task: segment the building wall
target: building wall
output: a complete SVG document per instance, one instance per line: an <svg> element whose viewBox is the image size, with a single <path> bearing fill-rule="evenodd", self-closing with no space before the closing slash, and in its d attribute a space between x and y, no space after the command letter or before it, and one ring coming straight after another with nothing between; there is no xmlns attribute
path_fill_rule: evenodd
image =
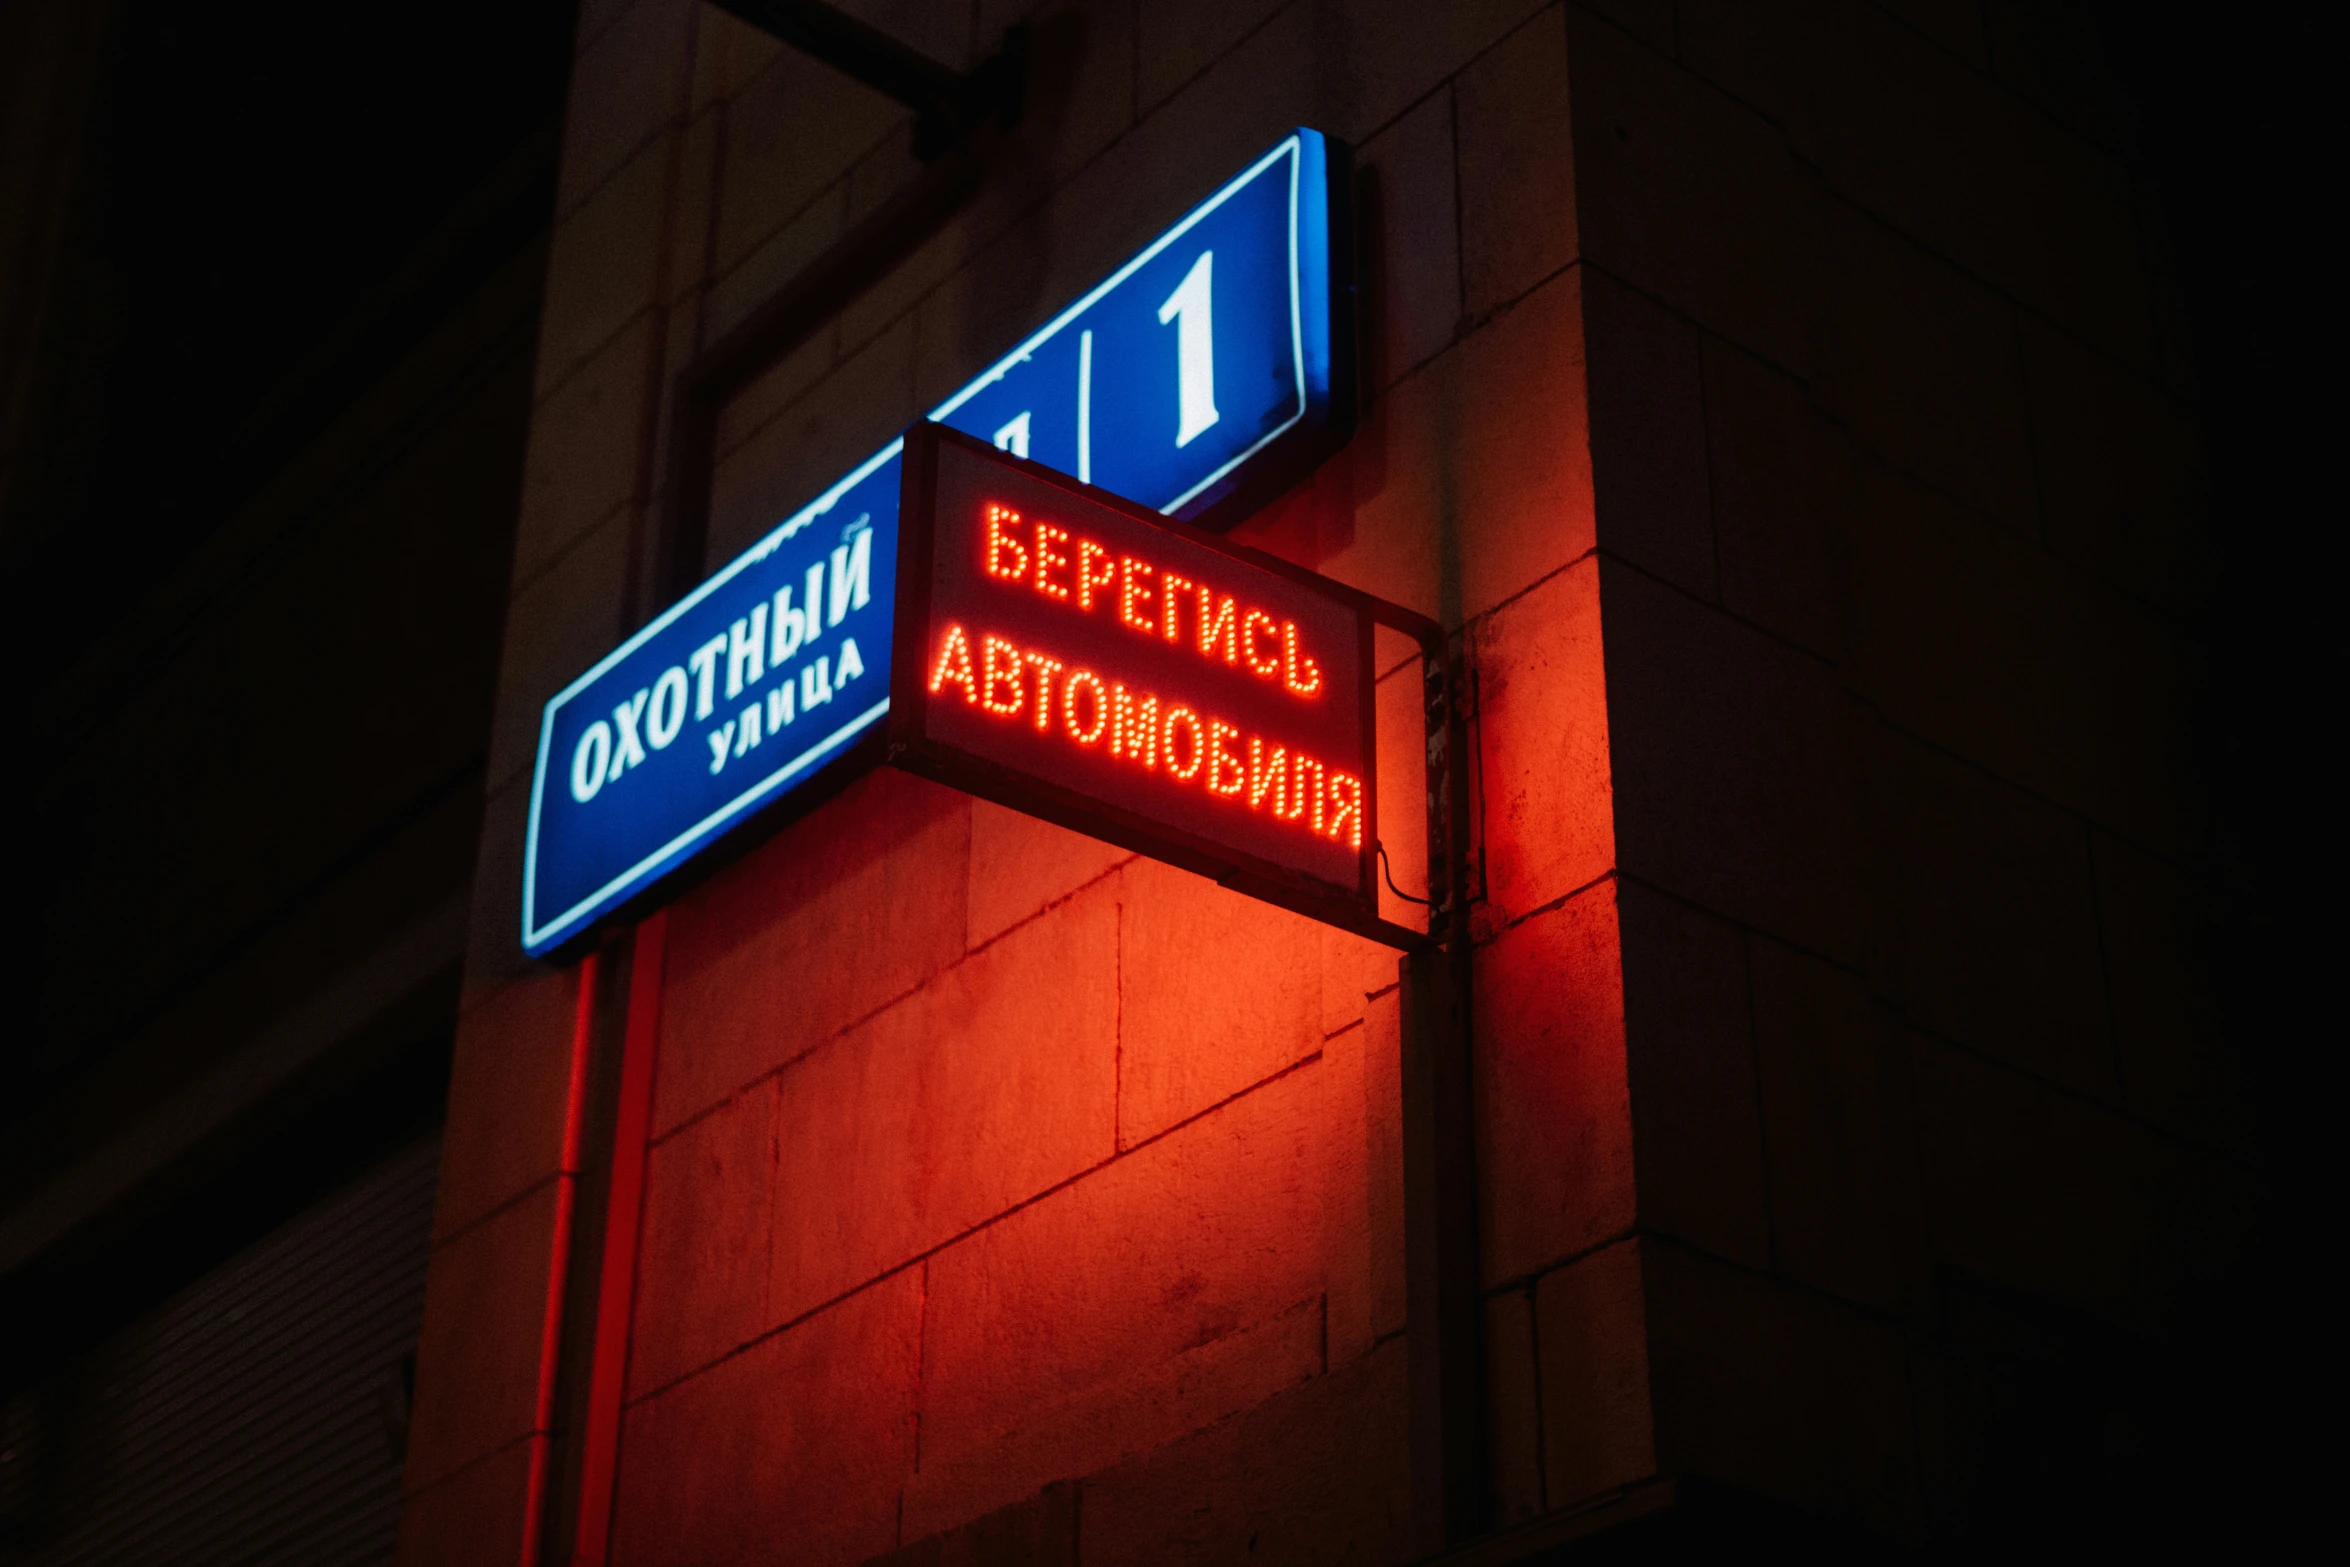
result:
<svg viewBox="0 0 2350 1567"><path fill-rule="evenodd" d="M1986 1527L2017 1404L2041 1398L2022 1338L2091 1339L2143 1371L2197 1285L2223 1271L2253 1202L2251 1132L2200 969L2194 868L2211 843L2193 758L2199 598L2210 569L2191 372L2133 124L2080 17L2050 6L1802 6L1768 21L1739 7L1681 3L1668 14L1567 15L1582 248L1641 1233L1659 1460L1904 1533ZM2096 1390L2087 1422L2149 1418L2135 1400ZM2095 1468L2091 1453L2050 1451L2054 1468Z"/></svg>
<svg viewBox="0 0 2350 1567"><path fill-rule="evenodd" d="M442 26L459 8L410 7L393 28L268 6L204 21L146 4L35 0L0 15L0 545L11 818L0 945L0 1561L389 1558L399 1512L406 1379L422 1311L439 1123L446 1094L541 303L570 18L547 30L547 0L506 8L452 54Z"/></svg>
<svg viewBox="0 0 2350 1567"><path fill-rule="evenodd" d="M965 212L721 415L712 565L904 426L1293 123L1329 130L1358 150L1366 408L1354 445L1239 536L1454 627L1474 667L1480 901L1473 994L1493 1517L1517 1524L1684 1475L1907 1539L1971 1527L2022 1329L2158 1341L2184 1282L2221 1258L2248 1191L2246 1144L2194 983L2189 911L2202 829L2187 751L2200 512L2189 380L2126 120L2078 40L2041 12L1944 8L1325 4L1041 6L1030 114ZM885 771L678 894L669 914L654 1118L613 1545L619 1562L918 1559L1400 1560L1407 1452L1394 955L1057 828ZM514 937L525 790L540 703L650 610L651 504L671 375L915 173L905 117L865 89L689 0L583 7L407 1483L405 1560L509 1560L519 1537L577 972L524 964ZM1012 13L899 6L875 18L958 66L985 54Z"/></svg>
<svg viewBox="0 0 2350 1567"><path fill-rule="evenodd" d="M74 1398L51 1404L62 1422L10 1421L0 1477L46 1490L36 1528L0 1537L0 1559L13 1567L81 1567L85 1564L272 1560L372 1564L392 1559L398 1526L406 1380L422 1310L438 1142L429 1138L399 1150L104 1340L69 1374Z"/></svg>

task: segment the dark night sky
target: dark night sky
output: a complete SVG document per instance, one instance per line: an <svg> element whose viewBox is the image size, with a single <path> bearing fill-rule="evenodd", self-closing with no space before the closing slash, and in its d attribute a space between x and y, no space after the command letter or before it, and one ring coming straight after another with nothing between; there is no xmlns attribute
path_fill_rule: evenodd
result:
<svg viewBox="0 0 2350 1567"><path fill-rule="evenodd" d="M388 9L267 3L203 9L133 0L118 16L116 67L102 92L97 148L102 196L88 220L97 257L88 274L79 371L98 380L86 494L31 522L46 538L29 570L45 587L25 609L43 629L80 621L128 598L124 575L161 576L410 340L440 301L399 288L403 273L457 200L558 112L568 68L569 0L506 0L491 6L424 0ZM102 583L106 602L87 603L81 587Z"/></svg>

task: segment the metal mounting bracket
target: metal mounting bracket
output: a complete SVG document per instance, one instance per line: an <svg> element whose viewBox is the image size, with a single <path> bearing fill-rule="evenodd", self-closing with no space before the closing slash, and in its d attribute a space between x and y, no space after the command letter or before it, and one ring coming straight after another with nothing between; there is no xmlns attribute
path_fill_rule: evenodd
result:
<svg viewBox="0 0 2350 1567"><path fill-rule="evenodd" d="M997 53L961 75L892 36L820 0L712 0L718 7L917 111L913 153L927 164L966 142L982 123L992 120L1000 131L1017 125L1024 106L1027 71L1027 37L1024 23L1009 28Z"/></svg>

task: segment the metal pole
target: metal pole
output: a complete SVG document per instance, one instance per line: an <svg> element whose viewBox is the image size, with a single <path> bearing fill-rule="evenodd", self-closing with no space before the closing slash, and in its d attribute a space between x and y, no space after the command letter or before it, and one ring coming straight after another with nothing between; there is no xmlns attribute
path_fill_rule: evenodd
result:
<svg viewBox="0 0 2350 1567"><path fill-rule="evenodd" d="M1425 671L1431 932L1445 945L1406 956L1400 964L1406 1268L1414 1553L1435 1554L1481 1530L1486 1519L1484 1412L1469 1009L1468 841L1466 757L1461 668L1441 643L1429 650Z"/></svg>
<svg viewBox="0 0 2350 1567"><path fill-rule="evenodd" d="M622 1053L609 1194L583 1433L579 1512L574 1535L573 1561L581 1567L600 1567L607 1560L620 1446L625 1378L634 1303L662 996L667 912L662 909L638 924L634 935L627 1014Z"/></svg>

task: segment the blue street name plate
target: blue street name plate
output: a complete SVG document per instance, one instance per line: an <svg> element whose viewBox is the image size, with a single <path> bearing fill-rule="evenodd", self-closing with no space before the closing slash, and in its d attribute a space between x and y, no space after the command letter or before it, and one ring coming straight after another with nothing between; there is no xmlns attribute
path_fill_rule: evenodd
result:
<svg viewBox="0 0 2350 1567"><path fill-rule="evenodd" d="M814 781L886 716L891 678L902 440L894 440L559 692L544 709L526 839L521 939L534 957L571 940L758 811ZM1345 263L1345 151L1317 133L1301 129L1278 143L1132 259L931 413L931 419L1203 527L1226 527L1293 483L1352 433L1351 299Z"/></svg>

